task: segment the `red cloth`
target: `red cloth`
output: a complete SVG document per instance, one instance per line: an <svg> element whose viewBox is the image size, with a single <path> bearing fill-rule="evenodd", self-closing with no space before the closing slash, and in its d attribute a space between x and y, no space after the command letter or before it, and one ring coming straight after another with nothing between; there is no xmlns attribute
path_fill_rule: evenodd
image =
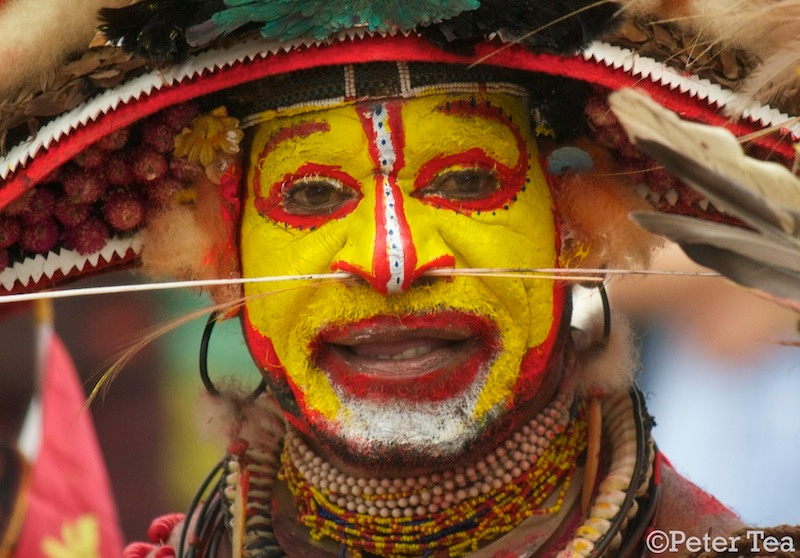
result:
<svg viewBox="0 0 800 558"><path fill-rule="evenodd" d="M26 497L28 503L21 534L14 554L15 558L67 558L73 556L107 558L122 557L122 539L109 481L89 411L83 408L85 397L70 357L57 335L51 329L45 333L42 390L43 415L41 447L33 465L29 488Z"/></svg>

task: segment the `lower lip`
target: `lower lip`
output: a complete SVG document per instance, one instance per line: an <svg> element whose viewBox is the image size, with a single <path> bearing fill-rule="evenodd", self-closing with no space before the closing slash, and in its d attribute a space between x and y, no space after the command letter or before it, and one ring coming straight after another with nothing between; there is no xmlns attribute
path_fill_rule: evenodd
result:
<svg viewBox="0 0 800 558"><path fill-rule="evenodd" d="M447 312L424 316L410 316L399 318L375 318L330 331L323 331L314 343L313 359L328 375L332 383L355 398L375 400L441 401L455 397L473 384L479 372L496 357L498 350L498 333L495 325L484 318L456 312ZM334 343L337 339L350 338L390 337L397 341L431 338L440 339L449 337L446 332L453 330L453 324L458 324L458 329L467 332L422 355L400 360L382 360L357 356L349 347Z"/></svg>

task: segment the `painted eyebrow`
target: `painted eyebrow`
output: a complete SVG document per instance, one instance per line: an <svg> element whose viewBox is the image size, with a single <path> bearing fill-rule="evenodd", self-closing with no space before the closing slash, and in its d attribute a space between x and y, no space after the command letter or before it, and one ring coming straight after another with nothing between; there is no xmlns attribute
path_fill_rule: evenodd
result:
<svg viewBox="0 0 800 558"><path fill-rule="evenodd" d="M283 127L276 131L269 139L264 146L259 156L262 160L277 148L280 144L295 138L304 138L316 133L320 133L329 132L331 128L329 122L319 121L303 121L290 126Z"/></svg>
<svg viewBox="0 0 800 558"><path fill-rule="evenodd" d="M442 113L458 116L475 116L485 120L497 122L508 128L514 133L518 133L519 129L512 119L511 115L507 113L501 108L491 104L487 101L483 102L478 102L474 99L466 100L447 101L437 106L436 110Z"/></svg>

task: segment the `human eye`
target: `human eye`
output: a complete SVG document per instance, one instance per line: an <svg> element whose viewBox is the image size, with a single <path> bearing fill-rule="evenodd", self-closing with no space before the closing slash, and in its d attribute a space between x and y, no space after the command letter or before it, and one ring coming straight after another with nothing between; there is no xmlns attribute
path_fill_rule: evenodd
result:
<svg viewBox="0 0 800 558"><path fill-rule="evenodd" d="M491 170L479 167L449 170L439 174L426 186L418 190L415 195L422 198L438 198L455 201L468 201L485 199L496 193L500 187L500 182L495 173Z"/></svg>
<svg viewBox="0 0 800 558"><path fill-rule="evenodd" d="M449 171L437 177L425 190L429 190L434 194L448 199L463 200L481 199L490 195L498 189L498 181L496 176L488 170L480 168L474 168Z"/></svg>
<svg viewBox="0 0 800 558"><path fill-rule="evenodd" d="M298 179L284 187L283 198L281 204L286 213L292 215L301 215L316 216L333 214L353 200L359 197L359 192L341 182L337 179L319 176L312 176Z"/></svg>

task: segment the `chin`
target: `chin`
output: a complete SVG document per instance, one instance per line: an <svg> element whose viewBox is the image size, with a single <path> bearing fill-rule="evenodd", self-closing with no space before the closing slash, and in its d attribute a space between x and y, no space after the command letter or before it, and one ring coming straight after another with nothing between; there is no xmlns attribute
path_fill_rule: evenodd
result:
<svg viewBox="0 0 800 558"><path fill-rule="evenodd" d="M312 430L316 444L325 453L351 468L376 476L389 476L399 474L403 476L425 473L448 468L464 462L464 455L482 455L501 442L507 429L509 418L500 412L479 424L475 421L458 419L455 415L445 417L438 413L411 413L403 412L398 415L384 412L375 416L373 422L375 427L359 430L337 427L336 432ZM408 427L394 428L392 422L396 424L408 423ZM418 428L422 422L426 423L424 427Z"/></svg>
<svg viewBox="0 0 800 558"><path fill-rule="evenodd" d="M478 381L455 397L444 400L412 403L404 400L384 401L358 399L340 391L342 409L339 419L333 423L311 424L312 435L323 449L333 454L342 461L373 470L403 468L420 469L434 469L446 466L478 446L493 445L486 437L488 433L496 431L495 425L503 414L499 407L479 419L475 418L473 411L487 373L479 375Z"/></svg>
<svg viewBox="0 0 800 558"><path fill-rule="evenodd" d="M557 351L544 371L550 379L527 400L503 401L479 418L474 414L475 405L489 375L488 369L481 370L474 383L454 397L434 401L412 402L400 399L373 400L356 398L341 388L337 390L343 405L338 420L330 422L317 415L317 420L307 422L303 431L324 453L353 468L374 476L389 475L402 471L407 475L424 474L462 464L467 460L477 459L493 450L552 398L560 377L561 353Z"/></svg>

